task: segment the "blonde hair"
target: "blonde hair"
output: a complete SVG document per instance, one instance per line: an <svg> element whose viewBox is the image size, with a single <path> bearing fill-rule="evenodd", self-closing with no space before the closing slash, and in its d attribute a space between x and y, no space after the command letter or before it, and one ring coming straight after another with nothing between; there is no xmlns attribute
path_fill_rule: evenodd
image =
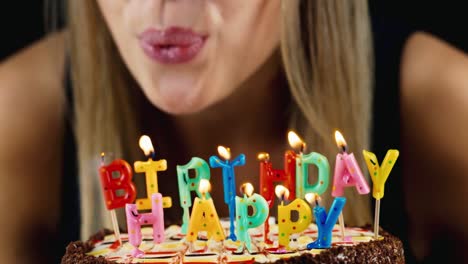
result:
<svg viewBox="0 0 468 264"><path fill-rule="evenodd" d="M333 138L333 132L336 128L343 132L350 148L356 152L368 147L371 115L371 88L372 52L367 0L342 1L338 0L288 0L282 2L282 24L281 47L284 67L294 101L290 122L290 126L302 135L314 151L322 153L328 157L333 168L333 156L337 151ZM135 142L138 136L138 108L135 102L141 94L121 58L95 1L69 0L68 12L70 35L70 55L75 104L75 128L78 150L80 189L81 196L82 238L86 237L104 226L111 227L109 217L102 201L97 173L98 154L104 150L114 152L116 156L131 160L135 160L141 157L136 145L127 142ZM349 202L344 211L346 223L357 225L370 223L370 201L368 196L358 196L354 190L345 192ZM329 190L325 200L331 195Z"/></svg>

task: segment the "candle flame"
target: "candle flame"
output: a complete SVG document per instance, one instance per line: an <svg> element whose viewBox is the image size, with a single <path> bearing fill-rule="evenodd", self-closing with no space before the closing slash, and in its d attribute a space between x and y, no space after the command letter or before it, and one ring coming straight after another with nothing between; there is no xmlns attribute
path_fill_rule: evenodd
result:
<svg viewBox="0 0 468 264"><path fill-rule="evenodd" d="M225 160L229 160L231 157L230 148L227 148L223 146L218 146L218 149L217 149L220 156L224 158Z"/></svg>
<svg viewBox="0 0 468 264"><path fill-rule="evenodd" d="M303 152L305 148L305 142L293 131L289 131L288 134L288 140L291 147L295 149L300 149L301 152Z"/></svg>
<svg viewBox="0 0 468 264"><path fill-rule="evenodd" d="M154 149L151 140L147 135L144 135L140 137L139 141L139 145L141 149L142 149L146 156L147 156L151 155L154 151Z"/></svg>
<svg viewBox="0 0 468 264"><path fill-rule="evenodd" d="M199 183L199 192L203 194L204 194L210 191L211 187L211 185L209 181L205 179L201 179Z"/></svg>
<svg viewBox="0 0 468 264"><path fill-rule="evenodd" d="M252 184L250 183L244 183L241 187L241 191L244 195L245 194L249 197L253 194L254 190L254 188Z"/></svg>
<svg viewBox="0 0 468 264"><path fill-rule="evenodd" d="M288 199L290 193L288 189L282 185L277 185L275 188L275 192L276 196L282 200Z"/></svg>
<svg viewBox="0 0 468 264"><path fill-rule="evenodd" d="M270 158L269 153L263 152L262 152L257 155L257 159L260 161L268 161Z"/></svg>
<svg viewBox="0 0 468 264"><path fill-rule="evenodd" d="M345 151L346 151L346 147L347 145L345 140L342 134L337 130L335 132L335 139L338 147L344 150Z"/></svg>
<svg viewBox="0 0 468 264"><path fill-rule="evenodd" d="M316 193L306 193L305 195L305 199L311 204L315 202L317 205L318 203L321 199L321 197Z"/></svg>

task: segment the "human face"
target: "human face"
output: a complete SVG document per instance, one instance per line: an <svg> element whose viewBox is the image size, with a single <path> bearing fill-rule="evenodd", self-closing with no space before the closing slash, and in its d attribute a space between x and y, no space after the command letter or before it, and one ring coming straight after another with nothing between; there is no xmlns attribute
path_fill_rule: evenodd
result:
<svg viewBox="0 0 468 264"><path fill-rule="evenodd" d="M280 0L105 0L96 0L123 59L132 74L150 101L157 107L166 112L173 114L188 114L200 111L228 97L261 67L274 52L279 45L279 30Z"/></svg>

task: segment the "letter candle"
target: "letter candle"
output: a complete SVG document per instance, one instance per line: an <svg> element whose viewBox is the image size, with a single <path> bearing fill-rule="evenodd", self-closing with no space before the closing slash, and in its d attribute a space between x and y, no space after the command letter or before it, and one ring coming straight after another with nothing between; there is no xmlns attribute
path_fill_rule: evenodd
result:
<svg viewBox="0 0 468 264"><path fill-rule="evenodd" d="M295 132L291 131L288 134L288 139L289 143L292 147L296 149L301 149L299 153L296 157L296 198L305 198L305 194L310 192L314 193L323 194L328 187L329 183L329 178L330 170L328 161L326 157L318 153L314 152L304 155L306 144ZM308 165L310 164L315 165L318 170L318 178L316 183L312 185L309 182L309 174Z"/></svg>
<svg viewBox="0 0 468 264"><path fill-rule="evenodd" d="M374 153L364 150L363 151L363 155L371 177L373 184L373 196L376 200L375 208L374 225L374 233L376 240L379 235L379 228L380 206L380 201L384 195L384 191L385 183L399 155L399 151L394 149L388 150L384 159L381 167L379 164L376 156Z"/></svg>
<svg viewBox="0 0 468 264"><path fill-rule="evenodd" d="M360 168L355 158L353 153L349 154L347 152L347 147L345 139L339 131L335 131L335 138L337 145L341 150L341 153L338 153L336 157L334 176L334 181L332 191L332 197L339 197L344 195L343 191L345 187L355 186L359 194L368 194L370 191L368 184L362 173ZM345 236L345 227L343 214L341 213L339 217L339 220L342 237L344 240Z"/></svg>
<svg viewBox="0 0 468 264"><path fill-rule="evenodd" d="M185 165L178 165L177 168L178 184L180 200L180 204L183 209L183 214L181 230L181 234L186 234L190 218L189 209L192 206L191 193L193 191L197 192L197 196L201 198L201 194L199 188L200 180L204 179L206 180L210 180L210 169L207 163L202 159L197 157L193 157L190 162ZM195 178L189 178L189 170L194 168L195 172ZM207 197L210 198L209 193L206 193Z"/></svg>
<svg viewBox="0 0 468 264"><path fill-rule="evenodd" d="M129 242L135 247L131 254L135 257L139 257L144 253L139 249L142 239L141 226L151 224L153 227L153 239L154 243L159 243L163 242L165 238L164 231L164 224L163 201L163 196L159 193L154 193L151 200L152 204L152 211L149 213L140 214L137 210L137 206L134 204L126 204L126 213Z"/></svg>
<svg viewBox="0 0 468 264"><path fill-rule="evenodd" d="M295 191L296 169L296 154L293 150L289 150L284 153L284 162L283 169L274 169L272 164L270 160L269 154L264 152L258 154L258 159L260 162L260 195L264 197L268 203L270 210L273 206L275 197L274 193L275 183L278 183L285 186L290 192L290 198L293 199L295 198ZM270 222L266 221L264 227L264 238L267 243L272 243L268 237L269 231L269 223Z"/></svg>
<svg viewBox="0 0 468 264"><path fill-rule="evenodd" d="M116 248L122 245L121 237L115 209L124 207L126 203L130 203L134 201L136 197L136 189L132 181L132 170L129 164L125 161L121 159L117 159L105 166L105 154L101 152L101 165L99 169L99 172L102 190L107 209L109 210L116 239L116 243L111 248ZM118 191L123 191L123 194L118 194Z"/></svg>
<svg viewBox="0 0 468 264"><path fill-rule="evenodd" d="M279 245L285 247L290 250L289 243L290 235L294 233L299 233L303 231L307 228L311 221L312 214L311 210L309 206L304 200L297 198L287 205L284 205L284 201L289 197L289 191L285 187L281 185L277 185L275 189L276 196L281 199L281 203L278 207L278 227ZM291 211L295 211L299 214L297 221L293 222L291 219Z"/></svg>
<svg viewBox="0 0 468 264"><path fill-rule="evenodd" d="M251 252L251 238L248 232L248 229L258 227L266 221L269 214L269 210L267 202L263 197L258 194L253 193L254 189L251 183L246 183L241 186L241 194L243 194L243 198L241 197L236 197L236 234L239 240L244 243L246 248ZM253 211L252 215L248 215L248 207L252 205Z"/></svg>
<svg viewBox="0 0 468 264"><path fill-rule="evenodd" d="M201 179L199 185L199 190L201 194L201 198L197 197L194 199L194 203L191 216L190 217L186 239L186 241L191 243L197 239L198 233L202 231L206 231L208 239L212 238L216 241L221 241L225 239L225 235L218 216L212 199L205 196L209 192L210 186L209 181L205 179Z"/></svg>
<svg viewBox="0 0 468 264"><path fill-rule="evenodd" d="M245 165L245 155L241 154L232 160L230 160L231 156L230 149L222 146L218 146L218 152L220 156L224 159L224 161L216 156L211 156L209 160L210 164L212 168L216 168L220 167L222 168L224 191L224 200L226 204L228 204L229 209L230 223L230 233L229 238L234 241L236 241L235 229L234 225L235 215L235 207L236 187L235 178L234 167L239 166Z"/></svg>
<svg viewBox="0 0 468 264"><path fill-rule="evenodd" d="M346 198L340 197L335 198L327 215L325 208L319 205L319 201L320 197L316 194L309 193L305 195L307 200L310 204L313 204L313 211L316 223L318 230L318 235L317 240L307 245L307 249L317 249L330 248L332 240L332 231L343 208L346 202Z"/></svg>
<svg viewBox="0 0 468 264"><path fill-rule="evenodd" d="M139 199L138 198L136 202L138 210L146 210L151 209L151 197L153 193L158 193L158 181L157 172L167 170L167 161L163 159L156 161L152 160L155 158L155 154L153 146L151 140L148 136L144 135L140 137L139 144L140 147L144 152L146 156L149 156L148 161L136 161L134 164L135 173L136 172L140 173L145 172L146 182L147 198ZM172 202L171 197L163 197L163 207L168 208L172 206Z"/></svg>

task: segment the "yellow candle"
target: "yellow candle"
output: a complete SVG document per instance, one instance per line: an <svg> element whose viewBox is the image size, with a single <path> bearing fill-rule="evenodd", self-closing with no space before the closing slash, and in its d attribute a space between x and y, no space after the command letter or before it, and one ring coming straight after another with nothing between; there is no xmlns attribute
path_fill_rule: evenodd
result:
<svg viewBox="0 0 468 264"><path fill-rule="evenodd" d="M284 186L278 185L275 190L277 196L282 199L281 205L278 206L278 227L279 245L287 248L285 249L289 249L289 240L291 234L299 233L303 231L308 227L310 223L312 218L312 214L311 210L309 206L304 200L300 199L296 199L287 205L284 205L284 200L289 196L289 192ZM298 215L298 219L295 221L291 220L291 211L296 211Z"/></svg>
<svg viewBox="0 0 468 264"><path fill-rule="evenodd" d="M138 161L134 163L135 172L140 173L145 173L146 182L147 198L138 199L136 200L137 210L148 210L152 208L151 197L154 193L159 193L158 186L158 181L157 172L167 170L167 161L163 159L155 161L151 158L149 158L148 161ZM146 156L154 154L154 150L153 146L149 137L144 135L140 139L139 144ZM170 197L163 197L163 208L168 208L172 206L172 201Z"/></svg>
<svg viewBox="0 0 468 264"><path fill-rule="evenodd" d="M191 216L188 227L186 239L188 242L192 242L196 240L199 232L207 232L207 239L213 239L216 241L221 241L225 239L225 235L218 216L212 199L210 198L206 199L206 194L210 187L209 181L205 179L200 179L199 190L202 195L201 199L197 197L195 198Z"/></svg>
<svg viewBox="0 0 468 264"><path fill-rule="evenodd" d="M373 197L379 201L384 195L384 189L385 183L399 155L399 151L394 149L389 149L381 165L379 165L376 155L374 153L364 150L363 151L363 155L367 165L373 184Z"/></svg>

